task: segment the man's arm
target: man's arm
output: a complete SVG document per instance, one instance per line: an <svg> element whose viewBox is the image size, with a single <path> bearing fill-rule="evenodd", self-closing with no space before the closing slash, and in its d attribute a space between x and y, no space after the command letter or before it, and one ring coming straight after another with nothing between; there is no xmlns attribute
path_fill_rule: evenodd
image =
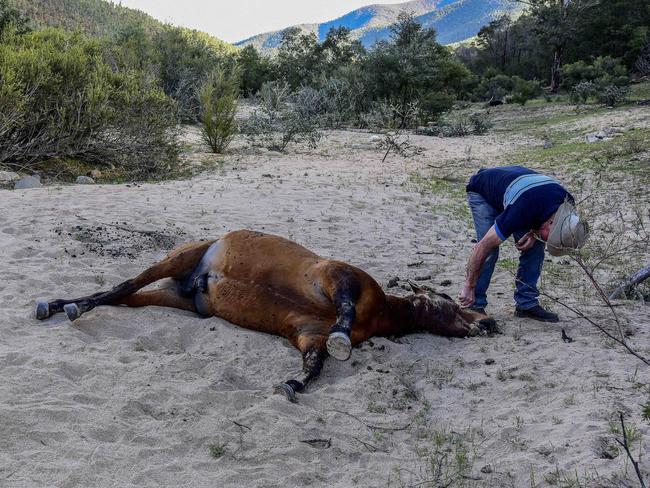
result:
<svg viewBox="0 0 650 488"><path fill-rule="evenodd" d="M475 301L474 291L483 265L489 254L503 242L497 234L493 225L481 240L477 244L471 253L467 268L466 280L462 290L459 294L460 303L462 307L470 307Z"/></svg>

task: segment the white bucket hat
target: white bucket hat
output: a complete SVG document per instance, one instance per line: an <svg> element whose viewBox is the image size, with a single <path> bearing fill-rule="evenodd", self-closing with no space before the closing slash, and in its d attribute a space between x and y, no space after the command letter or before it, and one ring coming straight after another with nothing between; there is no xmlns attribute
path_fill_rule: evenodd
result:
<svg viewBox="0 0 650 488"><path fill-rule="evenodd" d="M547 249L550 254L554 256L562 256L581 248L585 242L589 231L587 223L581 220L573 204L566 200L558 209L554 216L547 243Z"/></svg>

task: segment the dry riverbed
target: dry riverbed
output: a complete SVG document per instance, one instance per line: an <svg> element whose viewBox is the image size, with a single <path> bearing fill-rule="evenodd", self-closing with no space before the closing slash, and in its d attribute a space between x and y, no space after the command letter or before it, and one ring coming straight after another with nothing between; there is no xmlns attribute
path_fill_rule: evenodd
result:
<svg viewBox="0 0 650 488"><path fill-rule="evenodd" d="M354 350L349 362L327 361L321 376L294 404L273 393L273 387L301 368L300 354L284 339L241 329L218 318L200 319L190 313L172 309L97 308L71 325L60 315L40 324L32 317L35 299L76 296L96 292L133 276L179 244L245 227L288 237L325 256L345 260L367 271L384 287L395 276L402 280L388 292L402 294L405 279L414 279L455 297L460 287L474 235L464 197L464 180L482 166L521 163L553 174L565 182L592 218L591 257L604 252L611 237L644 240L642 224L650 228L648 186L648 114L641 108L583 111L551 105L525 108L499 107L492 114L498 124L488 135L462 138L411 137L425 151L411 160L382 154L364 131L329 131L315 151L266 152L237 141L230 154L219 158L201 151L195 129L188 129L187 165L205 168L191 179L153 184L97 185L51 185L29 190L0 190L0 253L3 262L0 286L0 487L153 486L226 487L423 487L636 486L634 471L615 438L621 438L617 412L623 412L634 441L633 452L648 476L650 426L641 409L650 402L650 368L548 297L543 300L562 315L560 324L546 324L514 318L512 292L517 255L511 242L506 245L490 291L489 312L499 321L503 335L454 340L425 334L371 340ZM543 290L614 330L609 310L602 306L583 272L568 258L548 258ZM638 301L618 301L615 306L633 348L650 357L650 309ZM609 285L650 259L641 244L597 269L596 278ZM587 145L584 136L613 127L621 130L610 140ZM561 329L575 340L563 343Z"/></svg>

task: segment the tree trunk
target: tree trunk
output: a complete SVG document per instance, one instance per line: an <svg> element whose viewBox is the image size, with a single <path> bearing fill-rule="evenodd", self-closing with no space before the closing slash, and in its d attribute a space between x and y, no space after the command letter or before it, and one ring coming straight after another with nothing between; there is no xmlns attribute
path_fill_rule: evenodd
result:
<svg viewBox="0 0 650 488"><path fill-rule="evenodd" d="M554 49L554 56L551 75L551 80L550 89L552 93L558 93L560 88L561 74L560 69L561 71L562 54L563 48L559 46Z"/></svg>

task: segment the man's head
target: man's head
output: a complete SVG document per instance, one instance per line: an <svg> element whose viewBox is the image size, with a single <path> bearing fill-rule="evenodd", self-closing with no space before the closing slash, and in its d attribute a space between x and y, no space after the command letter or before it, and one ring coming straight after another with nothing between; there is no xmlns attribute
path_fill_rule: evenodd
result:
<svg viewBox="0 0 650 488"><path fill-rule="evenodd" d="M547 249L550 254L554 256L559 256L567 254L582 247L586 240L589 231L588 226L585 222L581 220L573 204L566 200L558 209L552 218L543 224L539 231L539 236L547 242Z"/></svg>

